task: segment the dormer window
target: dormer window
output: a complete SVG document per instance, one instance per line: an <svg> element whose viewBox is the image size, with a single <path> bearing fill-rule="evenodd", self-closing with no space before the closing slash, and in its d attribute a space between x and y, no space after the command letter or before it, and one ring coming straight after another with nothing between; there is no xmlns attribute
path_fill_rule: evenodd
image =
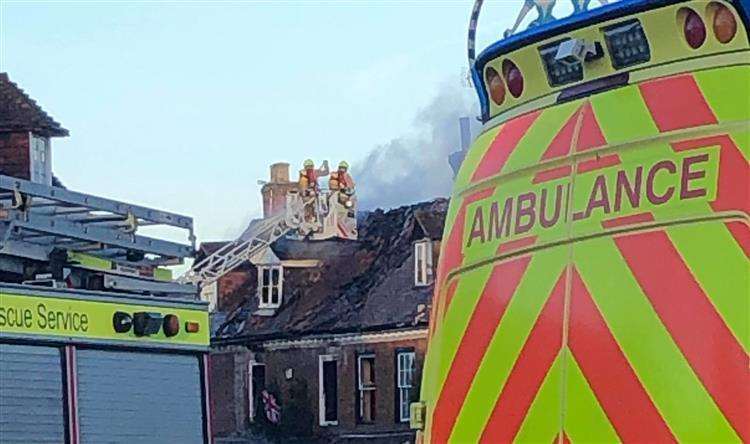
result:
<svg viewBox="0 0 750 444"><path fill-rule="evenodd" d="M259 308L269 308L274 309L280 307L282 302L283 278L283 266L273 265L275 266L258 266L258 282Z"/></svg>
<svg viewBox="0 0 750 444"><path fill-rule="evenodd" d="M429 239L425 239L416 242L414 245L415 249L414 259L415 282L415 286L427 286L433 283L433 265L432 244Z"/></svg>

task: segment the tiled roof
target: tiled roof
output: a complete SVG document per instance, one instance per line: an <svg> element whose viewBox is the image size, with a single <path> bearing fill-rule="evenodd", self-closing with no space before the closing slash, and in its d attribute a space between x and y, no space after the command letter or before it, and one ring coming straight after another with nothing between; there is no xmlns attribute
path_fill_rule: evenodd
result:
<svg viewBox="0 0 750 444"><path fill-rule="evenodd" d="M441 231L448 204L446 198L433 201L399 208L385 212L380 210L366 214L359 223L359 241L334 240L324 241L296 241L285 239L276 242L272 248L281 259L319 259L323 265L315 268L286 270L284 280L284 298L282 306L273 316L261 316L253 315L257 310L258 299L254 291L256 280L251 278L237 289L237 299L246 301L230 313L227 321L217 332L222 341L253 341L274 338L292 338L314 334L355 332L403 328L427 324L433 286L414 287L413 242L426 236L434 239L433 234ZM419 223L417 214L421 218L428 223ZM430 225L426 231L424 225Z"/></svg>
<svg viewBox="0 0 750 444"><path fill-rule="evenodd" d="M0 132L23 131L30 131L43 136L68 136L69 132L53 119L32 99L20 88L10 80L7 73L0 73Z"/></svg>

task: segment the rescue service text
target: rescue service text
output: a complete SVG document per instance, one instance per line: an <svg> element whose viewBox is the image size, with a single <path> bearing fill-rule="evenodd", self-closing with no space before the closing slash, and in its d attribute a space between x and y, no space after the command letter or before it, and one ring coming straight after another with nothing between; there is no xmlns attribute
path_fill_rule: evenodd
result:
<svg viewBox="0 0 750 444"><path fill-rule="evenodd" d="M89 319L86 313L70 310L66 311L49 309L44 303L38 303L35 310L24 307L4 306L0 306L0 327L30 329L37 328L43 330L51 330L69 332L87 332L89 328Z"/></svg>

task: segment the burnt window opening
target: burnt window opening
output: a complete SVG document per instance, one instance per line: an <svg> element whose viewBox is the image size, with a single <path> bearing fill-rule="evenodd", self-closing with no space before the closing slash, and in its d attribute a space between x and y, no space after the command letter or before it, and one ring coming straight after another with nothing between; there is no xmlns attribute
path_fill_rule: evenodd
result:
<svg viewBox="0 0 750 444"><path fill-rule="evenodd" d="M427 286L433 283L433 266L432 243L429 239L426 239L415 242L414 247L414 271L415 275L414 278L415 286Z"/></svg>
<svg viewBox="0 0 750 444"><path fill-rule="evenodd" d="M255 422L258 417L263 414L264 409L263 404L263 392L265 389L265 364L254 361L250 361L248 364L247 387L248 401L248 418L250 422Z"/></svg>
<svg viewBox="0 0 750 444"><path fill-rule="evenodd" d="M338 388L337 361L335 356L331 355L321 355L319 358L319 422L320 426L327 426L338 425Z"/></svg>
<svg viewBox="0 0 750 444"><path fill-rule="evenodd" d="M274 309L280 307L282 302L283 280L283 266L258 266L258 282L259 308L269 308Z"/></svg>
<svg viewBox="0 0 750 444"><path fill-rule="evenodd" d="M362 354L357 357L357 367L358 371L357 386L358 407L357 414L357 420L361 423L370 423L375 421L375 395L376 391L375 376L375 356L372 354Z"/></svg>
<svg viewBox="0 0 750 444"><path fill-rule="evenodd" d="M408 422L410 419L410 405L414 387L413 385L415 373L415 351L399 351L396 357L396 385L398 412L398 417L399 422Z"/></svg>

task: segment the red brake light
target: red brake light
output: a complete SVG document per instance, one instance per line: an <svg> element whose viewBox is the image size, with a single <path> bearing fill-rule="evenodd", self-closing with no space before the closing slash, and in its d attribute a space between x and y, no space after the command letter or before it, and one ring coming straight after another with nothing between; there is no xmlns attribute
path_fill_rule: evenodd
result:
<svg viewBox="0 0 750 444"><path fill-rule="evenodd" d="M694 49L700 48L706 39L706 30L705 25L702 19L694 10L687 9L684 24L684 35L689 46Z"/></svg>
<svg viewBox="0 0 750 444"><path fill-rule="evenodd" d="M518 98L523 93L524 85L524 81L523 76L519 68L510 60L505 60L503 63L503 71L508 88L512 96Z"/></svg>
<svg viewBox="0 0 750 444"><path fill-rule="evenodd" d="M487 67L485 75L491 99L498 105L500 105L504 102L505 96L505 86L498 72L492 67Z"/></svg>
<svg viewBox="0 0 750 444"><path fill-rule="evenodd" d="M713 31L718 41L724 44L730 42L735 36L737 29L736 19L730 10L724 5L716 3L713 18Z"/></svg>
<svg viewBox="0 0 750 444"><path fill-rule="evenodd" d="M187 321L185 324L185 331L189 333L195 333L199 332L200 328L200 324L197 322Z"/></svg>

